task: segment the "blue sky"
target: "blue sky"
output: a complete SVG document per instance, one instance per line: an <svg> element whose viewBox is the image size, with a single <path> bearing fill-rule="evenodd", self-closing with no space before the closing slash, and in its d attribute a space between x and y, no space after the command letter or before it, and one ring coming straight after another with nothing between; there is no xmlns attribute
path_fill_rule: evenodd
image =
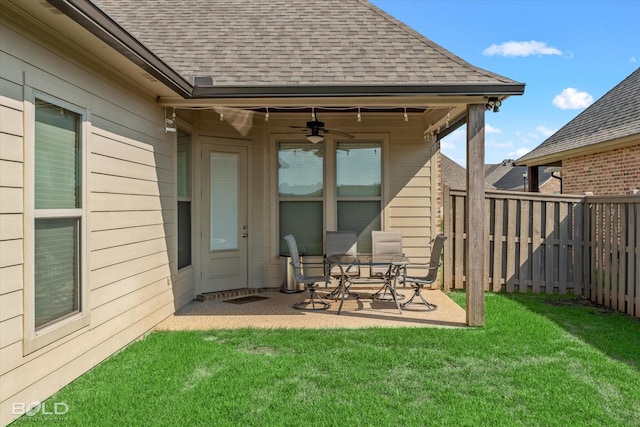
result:
<svg viewBox="0 0 640 427"><path fill-rule="evenodd" d="M485 163L498 163L507 158L516 159L537 146L634 71L640 66L640 0L522 0L518 1L504 0L485 1L477 0L456 1L440 0L369 0L375 5L453 53L474 65L526 84L524 95L506 99L498 113L486 112ZM465 127L442 140L442 152L460 164L465 166Z"/></svg>

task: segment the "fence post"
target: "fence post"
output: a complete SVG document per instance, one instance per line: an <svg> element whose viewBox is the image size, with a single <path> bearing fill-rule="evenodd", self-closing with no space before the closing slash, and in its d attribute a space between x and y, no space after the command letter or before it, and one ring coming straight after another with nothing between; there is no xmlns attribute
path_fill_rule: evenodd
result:
<svg viewBox="0 0 640 427"><path fill-rule="evenodd" d="M451 290L451 286L453 274L453 259L452 248L453 234L452 219L453 221L452 205L450 197L450 189L446 182L443 186L443 232L447 239L445 240L445 244L443 266L443 286L444 292L448 292Z"/></svg>

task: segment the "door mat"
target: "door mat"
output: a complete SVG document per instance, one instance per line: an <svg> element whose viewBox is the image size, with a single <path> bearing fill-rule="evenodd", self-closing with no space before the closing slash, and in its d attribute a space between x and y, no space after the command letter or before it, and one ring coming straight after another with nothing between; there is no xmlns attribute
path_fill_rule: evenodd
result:
<svg viewBox="0 0 640 427"><path fill-rule="evenodd" d="M223 302L235 304L243 304L257 301L266 299L270 299L267 297L256 295L248 295L250 296L246 296L234 299L227 300L223 301Z"/></svg>

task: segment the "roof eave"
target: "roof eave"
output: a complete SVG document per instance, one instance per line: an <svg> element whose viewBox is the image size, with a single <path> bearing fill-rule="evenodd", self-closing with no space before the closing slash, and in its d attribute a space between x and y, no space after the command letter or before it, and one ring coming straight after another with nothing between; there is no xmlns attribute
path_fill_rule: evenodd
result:
<svg viewBox="0 0 640 427"><path fill-rule="evenodd" d="M193 86L119 25L99 8L89 0L45 0L49 3L118 52L140 67L184 98L188 98L193 90Z"/></svg>
<svg viewBox="0 0 640 427"><path fill-rule="evenodd" d="M530 166L553 165L560 164L564 160L576 157L598 153L604 151L627 147L640 143L640 133L636 134L630 135L624 137L602 142L594 143L585 146L577 147L572 149L559 151L537 156L535 154L535 150L516 160L514 164L518 166Z"/></svg>
<svg viewBox="0 0 640 427"><path fill-rule="evenodd" d="M411 85L303 85L281 86L260 85L222 86L214 85L211 78L195 77L195 83L191 97L195 99L238 98L287 98L310 97L357 97L361 96L374 97L417 96L421 95L438 96L464 96L493 95L500 96L523 95L525 85L521 83L443 85L439 84Z"/></svg>

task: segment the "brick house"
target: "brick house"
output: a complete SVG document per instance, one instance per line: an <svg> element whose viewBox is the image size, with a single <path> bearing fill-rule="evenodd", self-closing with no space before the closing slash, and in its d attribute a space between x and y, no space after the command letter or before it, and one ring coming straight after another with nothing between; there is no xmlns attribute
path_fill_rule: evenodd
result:
<svg viewBox="0 0 640 427"><path fill-rule="evenodd" d="M516 161L517 165L526 165L529 169L529 176L537 175L540 166L561 167L562 193L569 194L582 194L589 192L598 195L628 194L640 189L640 102L640 67L536 148ZM540 191L530 184L529 191ZM537 182L530 178L529 183Z"/></svg>

